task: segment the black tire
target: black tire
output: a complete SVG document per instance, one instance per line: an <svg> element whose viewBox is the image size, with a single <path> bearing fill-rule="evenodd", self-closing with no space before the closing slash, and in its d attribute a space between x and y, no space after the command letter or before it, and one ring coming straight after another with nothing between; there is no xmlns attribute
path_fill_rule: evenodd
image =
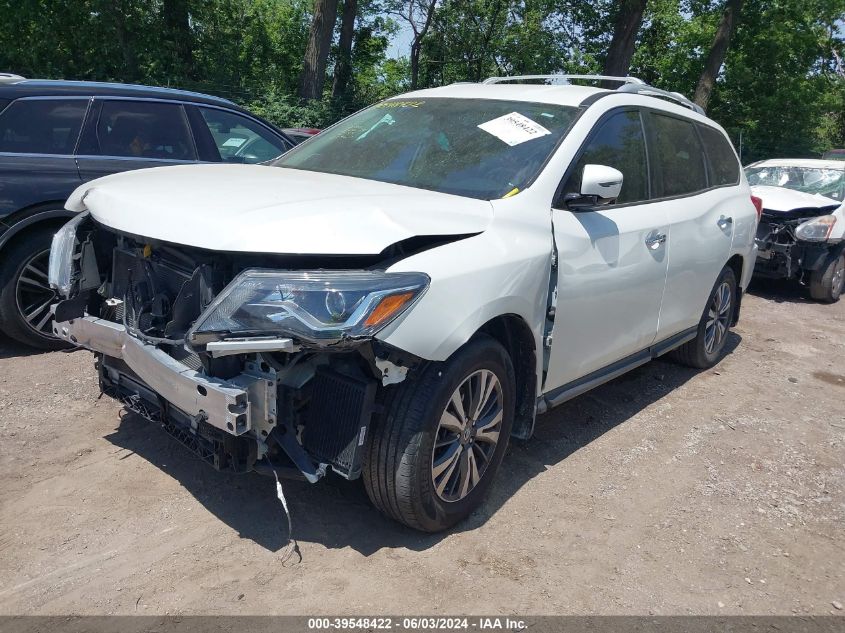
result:
<svg viewBox="0 0 845 633"><path fill-rule="evenodd" d="M16 237L13 244L0 256L0 330L17 341L36 348L51 350L66 348L67 344L47 333L52 331L52 318L48 318L39 332L27 322L19 301L19 281L27 266L36 260L38 273L30 272L25 279L32 278L46 285L46 276L42 277L42 273L46 275L46 266L42 264L44 253L50 249L54 228L43 228ZM50 301L49 292L36 289L25 297L27 301L31 298L38 306ZM38 325L45 316L49 317L48 311L39 311L34 325ZM56 300L54 293L52 303Z"/></svg>
<svg viewBox="0 0 845 633"><path fill-rule="evenodd" d="M437 532L450 527L467 517L482 501L505 453L513 421L515 400L515 382L513 366L505 349L489 336L479 335L459 350L448 361L428 364L417 376L409 376L403 383L386 389L383 412L371 428L365 452L362 475L367 493L373 504L386 515L412 528L427 532ZM435 439L442 436L441 419L450 404L453 394L473 376L485 370L494 374L501 388L496 398L501 396L502 418L497 442L478 480L465 496L451 501L445 500L435 488L434 459L436 454ZM460 445L454 462L463 466L463 451L474 453L473 447ZM473 464L482 464L473 457Z"/></svg>
<svg viewBox="0 0 845 633"><path fill-rule="evenodd" d="M737 284L734 272L731 268L725 267L721 272L709 296L700 320L696 337L673 351L671 356L680 363L694 368L703 369L712 367L721 360L728 337L729 329L732 322L737 300ZM715 328L723 327L724 329L720 337L717 330L713 335L717 337L712 346L708 345L709 334L708 325L711 320L711 309L714 309L719 298L716 294L723 291L723 284L726 284L726 288L729 293L729 305L724 311L716 310L722 319L713 324Z"/></svg>
<svg viewBox="0 0 845 633"><path fill-rule="evenodd" d="M838 301L845 287L845 252L838 249L829 256L822 267L811 273L810 282L810 296L815 300L826 303L834 303Z"/></svg>

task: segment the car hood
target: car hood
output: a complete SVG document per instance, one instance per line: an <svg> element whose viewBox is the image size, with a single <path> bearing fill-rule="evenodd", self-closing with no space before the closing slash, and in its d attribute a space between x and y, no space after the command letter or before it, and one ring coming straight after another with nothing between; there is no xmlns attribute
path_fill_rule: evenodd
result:
<svg viewBox="0 0 845 633"><path fill-rule="evenodd" d="M267 166L227 165L192 165L137 170L108 176L82 185L69 197L65 207L74 211L88 210L95 220L119 232L211 250L285 254L325 254L350 255L377 254L393 244L415 236L463 236L483 232L492 219L492 206L489 202L357 178Z"/></svg>
<svg viewBox="0 0 845 633"><path fill-rule="evenodd" d="M764 210L779 213L785 213L797 210L804 210L817 209L821 212L834 209L840 205L839 201L821 195L802 192L782 187L770 186L751 186L752 194L762 199Z"/></svg>

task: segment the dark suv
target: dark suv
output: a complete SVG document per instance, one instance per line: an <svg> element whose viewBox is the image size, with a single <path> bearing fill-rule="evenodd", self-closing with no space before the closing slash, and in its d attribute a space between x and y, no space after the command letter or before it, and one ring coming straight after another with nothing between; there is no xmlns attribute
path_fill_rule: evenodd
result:
<svg viewBox="0 0 845 633"><path fill-rule="evenodd" d="M294 141L273 126L227 100L187 91L131 85L86 82L27 80L9 75L0 78L0 329L13 338L36 347L53 348L61 345L52 336L50 307L55 297L47 282L49 250L53 233L73 214L63 208L67 196L82 182L117 172L159 166L201 162L258 163L274 159L294 145Z"/></svg>

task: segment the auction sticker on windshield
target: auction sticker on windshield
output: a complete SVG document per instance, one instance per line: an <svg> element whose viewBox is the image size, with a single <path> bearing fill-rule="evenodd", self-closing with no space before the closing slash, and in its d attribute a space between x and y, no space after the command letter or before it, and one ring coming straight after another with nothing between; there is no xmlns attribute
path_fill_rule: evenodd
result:
<svg viewBox="0 0 845 633"><path fill-rule="evenodd" d="M478 125L479 128L498 138L510 146L514 146L541 136L548 135L550 131L538 123L516 112L512 112Z"/></svg>

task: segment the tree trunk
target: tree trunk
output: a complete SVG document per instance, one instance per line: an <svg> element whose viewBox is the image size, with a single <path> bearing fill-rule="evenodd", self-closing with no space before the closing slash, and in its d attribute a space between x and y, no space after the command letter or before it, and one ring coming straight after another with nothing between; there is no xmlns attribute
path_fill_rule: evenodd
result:
<svg viewBox="0 0 845 633"><path fill-rule="evenodd" d="M194 80L196 74L193 61L193 44L189 16L188 0L163 0L162 7L162 14L165 30L165 36L168 40L181 67L182 74Z"/></svg>
<svg viewBox="0 0 845 633"><path fill-rule="evenodd" d="M694 96L694 102L703 108L706 109L713 91L718 74L725 60L727 53L740 13L744 0L727 0L722 18L719 25L704 68L697 85Z"/></svg>
<svg viewBox="0 0 845 633"><path fill-rule="evenodd" d="M613 36L608 51L604 66L604 74L611 76L626 76L629 72L631 60L633 55L637 36L643 20L643 16L648 0L623 0L620 4L616 18Z"/></svg>
<svg viewBox="0 0 845 633"><path fill-rule="evenodd" d="M344 0L338 49L338 58L335 66L332 93L333 99L342 99L346 93L351 73L351 62L355 20L356 21L358 0Z"/></svg>
<svg viewBox="0 0 845 633"><path fill-rule="evenodd" d="M411 47L410 54L411 86L412 90L417 88L419 75L419 62L423 40L432 22L437 4L437 0L428 0L429 2L426 8L425 19L423 25L418 29L414 27L414 36Z"/></svg>
<svg viewBox="0 0 845 633"><path fill-rule="evenodd" d="M299 95L302 99L311 100L322 98L326 65L337 15L337 8L338 0L315 0L313 18L311 24L299 85Z"/></svg>

